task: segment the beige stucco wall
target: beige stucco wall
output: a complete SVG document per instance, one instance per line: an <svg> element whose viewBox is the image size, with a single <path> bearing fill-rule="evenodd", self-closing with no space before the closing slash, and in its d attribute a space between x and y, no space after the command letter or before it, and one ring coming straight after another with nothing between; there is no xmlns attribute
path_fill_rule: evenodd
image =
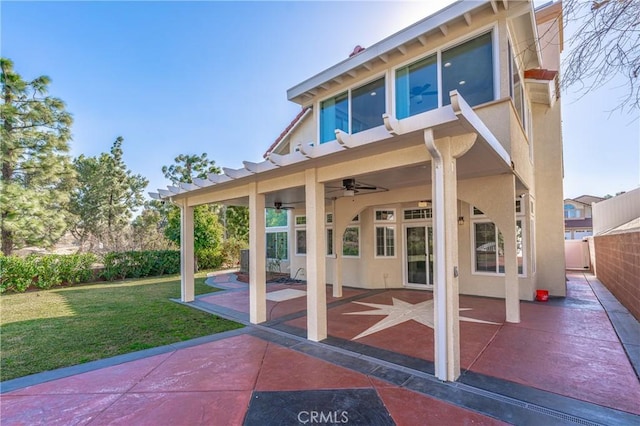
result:
<svg viewBox="0 0 640 426"><path fill-rule="evenodd" d="M535 192L533 196L536 225L537 265L537 288L549 290L551 295L560 296L566 296L564 249L564 223L562 178L563 174L561 119L561 107L560 102L556 102L551 108L545 105L534 103L532 112L534 125L535 143L534 148Z"/></svg>

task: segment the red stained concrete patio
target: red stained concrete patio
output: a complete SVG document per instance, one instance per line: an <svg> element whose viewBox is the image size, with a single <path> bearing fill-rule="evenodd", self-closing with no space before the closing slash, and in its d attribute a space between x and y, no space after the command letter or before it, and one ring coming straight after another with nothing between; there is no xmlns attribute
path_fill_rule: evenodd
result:
<svg viewBox="0 0 640 426"><path fill-rule="evenodd" d="M345 288L343 298L335 299L328 288L328 322L330 339L324 344L297 343L280 332L251 327L210 342L166 350L162 353L26 387L14 386L14 390L1 394L1 425L61 424L184 425L241 425L254 391L296 391L330 389L374 389L397 425L437 424L496 424L524 422L521 417L507 413L504 404L493 407L491 392L513 397L514 385L524 401L529 393L539 401L556 397L577 405L577 410L604 410L600 418L604 424L624 424L640 415L640 383L611 322L583 274L569 274L568 298L547 303L521 303L521 324L504 323L504 304L502 300L465 296L460 296L461 317L497 323L493 324L460 321L462 377L459 384L440 384L415 376L405 365L396 369L386 360L368 369L376 353L397 355L427 365L433 360L433 330L413 319L354 340L361 333L386 317L381 315L346 315L350 313L375 310L358 302L391 305L393 298L413 305L433 298L430 292L414 290L371 291ZM228 290L197 298L196 306L246 320L248 309L248 288L231 274L211 277L212 285ZM304 296L280 302L268 301L269 327L304 336L306 300ZM493 384L487 399L478 402L473 389L461 397L465 383L487 380ZM305 290L305 285L269 284L268 293L286 289ZM366 356L345 361L344 350L366 349ZM265 424L273 424L278 419L265 419Z"/></svg>

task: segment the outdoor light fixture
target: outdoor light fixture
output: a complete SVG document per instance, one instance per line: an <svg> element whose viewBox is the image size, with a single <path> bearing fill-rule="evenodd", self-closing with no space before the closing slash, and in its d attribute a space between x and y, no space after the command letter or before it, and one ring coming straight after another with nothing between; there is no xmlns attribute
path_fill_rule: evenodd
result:
<svg viewBox="0 0 640 426"><path fill-rule="evenodd" d="M422 200L418 202L418 207L424 208L428 207L432 206L431 205L430 201L424 200Z"/></svg>
<svg viewBox="0 0 640 426"><path fill-rule="evenodd" d="M458 219L458 224L460 225L464 225L464 218L463 216L459 216Z"/></svg>

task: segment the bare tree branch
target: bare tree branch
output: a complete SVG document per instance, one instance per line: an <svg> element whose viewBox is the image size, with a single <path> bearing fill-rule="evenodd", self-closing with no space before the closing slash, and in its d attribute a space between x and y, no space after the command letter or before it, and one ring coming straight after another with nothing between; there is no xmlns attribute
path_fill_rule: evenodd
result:
<svg viewBox="0 0 640 426"><path fill-rule="evenodd" d="M581 0L563 0L565 27L570 23L577 23L578 27L568 44L568 55L565 60L565 67L562 83L564 87L579 86L578 92L584 95L609 83L617 76L625 76L626 95L620 99L616 109L630 111L640 108L640 83L637 79L640 75L640 0L607 0L588 2Z"/></svg>

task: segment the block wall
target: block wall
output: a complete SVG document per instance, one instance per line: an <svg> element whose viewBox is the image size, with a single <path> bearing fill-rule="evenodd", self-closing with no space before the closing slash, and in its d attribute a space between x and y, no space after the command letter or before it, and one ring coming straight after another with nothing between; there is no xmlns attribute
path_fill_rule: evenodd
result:
<svg viewBox="0 0 640 426"><path fill-rule="evenodd" d="M596 266L597 277L609 290L629 311L634 317L640 321L640 231L600 236L594 238Z"/></svg>

